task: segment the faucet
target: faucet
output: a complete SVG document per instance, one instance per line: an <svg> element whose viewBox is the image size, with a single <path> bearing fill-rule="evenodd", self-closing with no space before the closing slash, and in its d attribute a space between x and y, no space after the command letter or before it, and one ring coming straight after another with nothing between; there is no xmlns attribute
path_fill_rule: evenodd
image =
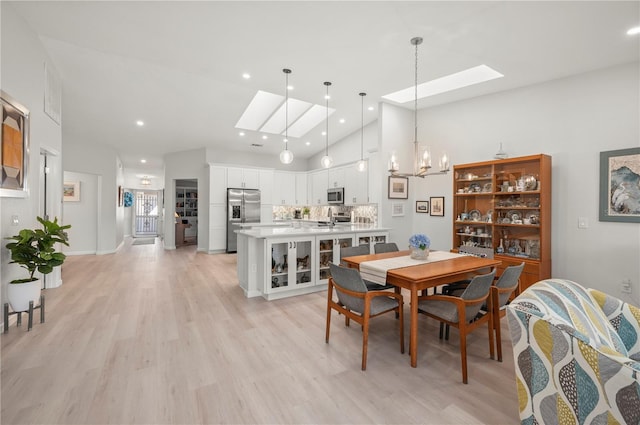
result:
<svg viewBox="0 0 640 425"><path fill-rule="evenodd" d="M330 223L330 224L332 227L335 226L335 219L333 215L332 207L330 205L328 208L328 216Z"/></svg>

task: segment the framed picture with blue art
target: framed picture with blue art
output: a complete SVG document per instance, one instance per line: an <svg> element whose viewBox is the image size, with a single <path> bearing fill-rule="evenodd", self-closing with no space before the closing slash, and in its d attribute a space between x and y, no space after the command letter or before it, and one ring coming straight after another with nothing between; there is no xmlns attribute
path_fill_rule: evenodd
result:
<svg viewBox="0 0 640 425"><path fill-rule="evenodd" d="M640 148L629 148L620 150L600 152L600 190L599 221L640 223Z"/></svg>
<svg viewBox="0 0 640 425"><path fill-rule="evenodd" d="M124 193L124 206L127 207L131 207L133 204L133 193L128 191Z"/></svg>

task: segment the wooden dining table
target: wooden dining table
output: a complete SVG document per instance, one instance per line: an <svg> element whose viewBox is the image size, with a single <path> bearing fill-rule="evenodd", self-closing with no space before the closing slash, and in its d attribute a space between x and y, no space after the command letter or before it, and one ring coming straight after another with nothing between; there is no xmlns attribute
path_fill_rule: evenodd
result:
<svg viewBox="0 0 640 425"><path fill-rule="evenodd" d="M500 265L502 261L493 259L465 255L461 255L454 258L433 262L421 263L413 266L391 269L387 271L386 281L396 287L397 293L403 288L410 291L410 348L411 366L416 368L417 364L418 304L418 296L420 291L461 280L468 279L486 269ZM410 250L346 257L342 258L342 262L349 267L359 269L361 263L370 261L410 255Z"/></svg>

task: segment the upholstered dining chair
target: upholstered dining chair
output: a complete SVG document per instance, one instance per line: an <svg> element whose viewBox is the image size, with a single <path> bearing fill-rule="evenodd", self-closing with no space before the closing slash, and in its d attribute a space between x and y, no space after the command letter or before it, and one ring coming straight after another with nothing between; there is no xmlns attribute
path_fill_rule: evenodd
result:
<svg viewBox="0 0 640 425"><path fill-rule="evenodd" d="M458 328L460 337L461 362L463 383L468 384L467 371L466 336L481 325L488 322L490 352L493 352L493 314L479 315L480 309L490 298L490 289L496 273L495 268L490 273L474 277L459 297L448 295L437 294L418 297L418 312L426 315L439 321L443 324ZM439 337L442 338L442 326Z"/></svg>
<svg viewBox="0 0 640 425"><path fill-rule="evenodd" d="M518 293L520 276L524 268L525 263L523 261L520 265L510 266L506 267L498 279L491 288L491 305L493 317L493 326L495 333L495 337L498 361L502 363L502 354L501 327L500 323L501 317L506 316L506 306L514 291ZM491 358L494 358L493 348L491 351Z"/></svg>
<svg viewBox="0 0 640 425"><path fill-rule="evenodd" d="M370 254L370 250L369 245L358 245L360 246L347 247L341 248L340 252L341 266L347 266L342 262L342 258L346 257L362 255L366 255ZM364 280L365 284L369 290L384 290L394 288L394 286L389 284L382 285L375 282Z"/></svg>
<svg viewBox="0 0 640 425"><path fill-rule="evenodd" d="M326 325L326 333L325 342L329 342L331 316L332 309L359 323L362 327L362 371L366 370L368 340L370 319L374 318L389 312L396 312L399 319L400 343L400 352L404 354L403 298L401 294L385 291L369 291L357 270L340 266L330 263L331 278L329 278L328 289ZM333 293L335 289L338 301L334 300ZM347 327L349 322L345 321Z"/></svg>
<svg viewBox="0 0 640 425"><path fill-rule="evenodd" d="M514 292L519 288L519 279L525 264L523 261L521 264L507 267L498 278L494 280L494 284L492 285L490 295L492 302L492 312L486 303L481 308L479 314L494 314L493 323L498 361L502 362L502 354L501 331L500 320L506 313L506 305ZM443 293L447 295L460 296L470 281L466 283L459 282L454 286L446 286ZM490 356L493 360L495 358L494 345L492 344ZM446 324L445 340L449 338L449 326ZM442 338L442 328L443 324L441 322L441 331L440 338Z"/></svg>
<svg viewBox="0 0 640 425"><path fill-rule="evenodd" d="M399 251L397 244L394 242L389 242L387 243L376 243L374 246L374 253L378 254L379 253L391 252L395 252Z"/></svg>

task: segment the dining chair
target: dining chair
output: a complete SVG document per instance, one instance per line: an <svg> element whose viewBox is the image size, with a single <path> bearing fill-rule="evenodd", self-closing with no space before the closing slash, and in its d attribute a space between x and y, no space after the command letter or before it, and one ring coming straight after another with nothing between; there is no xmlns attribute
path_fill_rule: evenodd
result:
<svg viewBox="0 0 640 425"><path fill-rule="evenodd" d="M387 291L369 291L357 270L340 266L330 263L331 278L329 278L328 289L326 327L326 343L329 342L331 314L332 309L359 323L362 327L362 371L366 370L368 340L370 319L374 318L389 312L395 312L399 319L400 343L400 352L404 354L404 343L403 298L401 294ZM334 300L333 293L335 289L338 301ZM347 320L344 325L350 326Z"/></svg>
<svg viewBox="0 0 640 425"><path fill-rule="evenodd" d="M491 288L491 303L493 318L493 326L495 333L495 337L498 361L502 363L501 322L501 317L506 316L506 306L514 292L519 293L519 287L520 277L526 263L523 262L519 265L509 266L505 268L501 275ZM494 358L493 348L491 351L491 358Z"/></svg>
<svg viewBox="0 0 640 425"><path fill-rule="evenodd" d="M490 300L490 289L496 273L494 268L490 273L474 277L458 298L457 296L437 294L418 297L418 312L439 321L440 323L458 328L459 332L463 383L468 384L467 371L466 336L484 323L488 323L490 353L493 349L493 314L478 314L483 304ZM442 326L439 337L442 338Z"/></svg>
<svg viewBox="0 0 640 425"><path fill-rule="evenodd" d="M387 243L376 243L374 246L374 253L378 254L379 253L391 252L395 252L399 251L397 244L393 242L389 242Z"/></svg>
<svg viewBox="0 0 640 425"><path fill-rule="evenodd" d="M342 258L346 257L362 255L366 255L370 254L370 250L369 245L357 245L359 246L348 247L344 247L340 249L340 257L341 261L340 265L345 266L347 265L342 262ZM395 286L388 284L382 285L378 283L366 280L364 280L366 286L368 290L382 290L391 289Z"/></svg>
<svg viewBox="0 0 640 425"><path fill-rule="evenodd" d="M491 296L493 309L492 312L486 303L481 308L479 314L493 314L493 325L495 336L495 344L497 348L497 353L498 361L502 362L502 354L501 331L500 320L506 313L506 306L515 291L517 296L519 285L519 279L525 264L523 261L522 264L506 267L500 276L494 280L494 283L491 288ZM450 285L444 288L443 293L447 295L458 296L462 293L470 281L460 281L453 285ZM449 340L449 326L445 324L445 339ZM490 356L493 360L495 357L494 346L492 345ZM442 339L442 329L443 325L441 322L440 337Z"/></svg>

